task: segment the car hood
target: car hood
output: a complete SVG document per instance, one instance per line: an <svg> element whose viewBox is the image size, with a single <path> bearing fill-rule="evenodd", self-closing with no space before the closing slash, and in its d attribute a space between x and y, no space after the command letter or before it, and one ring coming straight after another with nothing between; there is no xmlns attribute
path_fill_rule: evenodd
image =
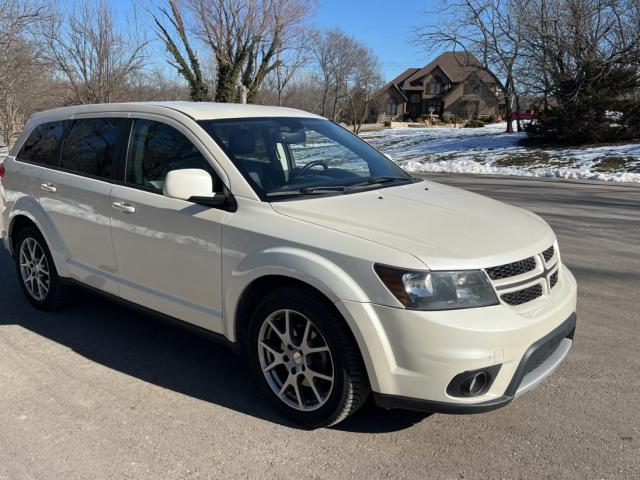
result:
<svg viewBox="0 0 640 480"><path fill-rule="evenodd" d="M464 190L426 181L337 196L311 197L271 203L272 207L281 214L401 250L416 256L432 270L482 268L516 261L541 252L553 244L555 237L549 226L536 214Z"/></svg>

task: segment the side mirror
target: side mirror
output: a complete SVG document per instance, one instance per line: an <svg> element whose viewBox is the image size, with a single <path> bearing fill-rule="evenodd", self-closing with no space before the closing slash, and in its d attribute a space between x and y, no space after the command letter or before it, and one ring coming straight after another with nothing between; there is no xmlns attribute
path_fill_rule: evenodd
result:
<svg viewBox="0 0 640 480"><path fill-rule="evenodd" d="M169 171L166 177L163 189L163 194L168 197L216 207L220 207L225 205L227 201L225 194L213 193L213 182L209 173L201 169L181 169Z"/></svg>

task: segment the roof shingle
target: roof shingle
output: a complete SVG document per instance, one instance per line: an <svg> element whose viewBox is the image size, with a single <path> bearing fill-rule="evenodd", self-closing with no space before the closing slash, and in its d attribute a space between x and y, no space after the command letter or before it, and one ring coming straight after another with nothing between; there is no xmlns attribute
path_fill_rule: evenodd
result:
<svg viewBox="0 0 640 480"><path fill-rule="evenodd" d="M492 76L485 71L480 62L473 54L462 51L450 52L445 52L424 67L418 70L405 80L408 83L418 80L431 72L434 68L439 67L448 78L454 83L463 82L472 72L476 72L484 81L493 81Z"/></svg>

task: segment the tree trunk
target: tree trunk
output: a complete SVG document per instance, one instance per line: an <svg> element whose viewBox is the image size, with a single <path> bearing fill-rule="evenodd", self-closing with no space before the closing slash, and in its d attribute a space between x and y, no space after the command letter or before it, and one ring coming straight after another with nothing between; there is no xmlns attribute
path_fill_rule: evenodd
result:
<svg viewBox="0 0 640 480"><path fill-rule="evenodd" d="M3 144L9 149L11 148L13 135L16 127L18 114L16 110L13 106L10 98L8 98L4 107L1 112L2 116Z"/></svg>
<svg viewBox="0 0 640 480"><path fill-rule="evenodd" d="M218 61L217 64L218 69L217 82L215 97L215 102L234 103L237 98L237 87L239 76L239 71L232 66L222 61Z"/></svg>
<svg viewBox="0 0 640 480"><path fill-rule="evenodd" d="M327 117L326 112L328 97L328 92L329 88L327 79L325 79L325 83L323 87L323 95L322 99L321 116L323 117Z"/></svg>
<svg viewBox="0 0 640 480"><path fill-rule="evenodd" d="M359 127L357 123L357 115L356 111L355 104L352 97L350 95L349 97L349 102L351 107L353 119L352 120L352 128L354 133L357 134L359 131Z"/></svg>
<svg viewBox="0 0 640 480"><path fill-rule="evenodd" d="M511 93L506 96L505 109L505 116L507 124L506 133L514 133L513 126L512 121L513 123L513 97Z"/></svg>
<svg viewBox="0 0 640 480"><path fill-rule="evenodd" d="M363 112L362 110L362 115L359 120L358 134L360 132L361 128L364 123L366 119L369 108L371 102L371 98L366 98L364 101Z"/></svg>

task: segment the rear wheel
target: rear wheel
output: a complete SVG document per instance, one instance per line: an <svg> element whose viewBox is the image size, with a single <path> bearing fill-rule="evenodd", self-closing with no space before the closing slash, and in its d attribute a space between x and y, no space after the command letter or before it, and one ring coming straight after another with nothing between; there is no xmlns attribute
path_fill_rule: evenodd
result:
<svg viewBox="0 0 640 480"><path fill-rule="evenodd" d="M66 289L57 273L51 254L41 233L33 227L26 227L17 234L15 246L15 255L17 272L21 287L30 303L40 310L54 310L64 305Z"/></svg>
<svg viewBox="0 0 640 480"><path fill-rule="evenodd" d="M345 419L363 404L369 393L369 387L364 366L356 343L344 320L328 301L314 292L301 288L283 288L269 294L254 313L250 325L247 349L252 371L263 392L276 407L291 419L307 427L314 428L333 425Z"/></svg>

